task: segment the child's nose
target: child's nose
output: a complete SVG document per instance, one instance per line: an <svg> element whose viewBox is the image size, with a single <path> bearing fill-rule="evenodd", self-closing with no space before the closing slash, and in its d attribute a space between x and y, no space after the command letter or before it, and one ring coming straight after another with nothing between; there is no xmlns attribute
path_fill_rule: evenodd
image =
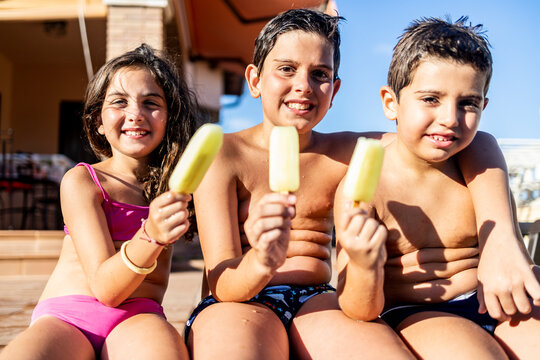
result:
<svg viewBox="0 0 540 360"><path fill-rule="evenodd" d="M440 117L439 122L445 126L449 128L451 128L455 127L459 125L459 109L457 105L453 104L448 104L450 105L446 106Z"/></svg>
<svg viewBox="0 0 540 360"><path fill-rule="evenodd" d="M137 105L132 105L130 106L129 106L124 110L127 122L128 121L133 121L138 122L143 120L143 112L141 107Z"/></svg>
<svg viewBox="0 0 540 360"><path fill-rule="evenodd" d="M302 72L298 72L294 79L294 89L296 92L305 93L311 93L312 91L312 87L309 76L307 73Z"/></svg>

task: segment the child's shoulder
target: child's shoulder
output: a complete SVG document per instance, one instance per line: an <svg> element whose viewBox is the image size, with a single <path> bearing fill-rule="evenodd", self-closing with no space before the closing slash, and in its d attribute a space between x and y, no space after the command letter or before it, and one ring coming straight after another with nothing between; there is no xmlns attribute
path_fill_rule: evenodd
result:
<svg viewBox="0 0 540 360"><path fill-rule="evenodd" d="M88 169L84 166L75 166L66 172L61 181L60 188L62 194L78 194L77 197L80 195L87 194L94 196L102 197L101 191L98 187L93 179L91 174Z"/></svg>

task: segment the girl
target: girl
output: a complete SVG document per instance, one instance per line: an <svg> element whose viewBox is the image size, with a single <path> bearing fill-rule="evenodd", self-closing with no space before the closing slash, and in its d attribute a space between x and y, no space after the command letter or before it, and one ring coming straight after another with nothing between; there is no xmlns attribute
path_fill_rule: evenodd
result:
<svg viewBox="0 0 540 360"><path fill-rule="evenodd" d="M161 303L167 286L172 252L171 245L189 230L188 207L191 197L167 191L167 183L173 169L197 124L196 101L168 59L156 55L151 48L144 44L138 48L114 59L103 66L90 83L87 89L83 117L85 131L93 151L104 160L92 165L82 163L67 172L61 184L61 202L66 234L59 260L34 311L30 327L5 348L0 357L12 359L26 358L37 359L143 358L188 359L187 350L175 328L165 320Z"/></svg>

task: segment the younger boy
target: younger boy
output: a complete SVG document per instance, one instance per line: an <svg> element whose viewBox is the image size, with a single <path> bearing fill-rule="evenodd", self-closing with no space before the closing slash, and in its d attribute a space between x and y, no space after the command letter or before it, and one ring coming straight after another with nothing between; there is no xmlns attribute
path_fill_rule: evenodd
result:
<svg viewBox="0 0 540 360"><path fill-rule="evenodd" d="M499 239L489 240L490 233L497 224L487 221L476 226L475 206L485 215L488 201L470 193L456 157L472 142L476 134L481 114L488 101L486 97L492 70L492 61L487 42L480 31L482 27L466 25L467 18L462 18L453 24L439 19L424 19L414 22L405 32L395 48L388 76L388 85L381 88L383 108L387 118L396 121L397 134L386 138L385 157L379 185L372 203L377 216L387 226L388 234L385 247L379 242L363 243L364 247L350 241L351 227L356 231L365 217L352 210L344 210L346 203L339 190L335 211L347 213L347 221L335 221L339 244L353 257L362 259L378 277L382 277L381 263L388 257L384 269L384 292L386 304L382 319L395 329L419 358L504 358L509 357L532 358L538 355L534 348L540 333L540 307L534 306L526 296L527 292L537 301L538 280L533 277L536 269L524 251L515 241L498 242L506 253L498 254L493 250ZM514 287L500 292L498 298L485 305L495 314L498 304L511 320L500 322L486 313L480 313L476 290L483 287L478 281L482 264L494 271L502 283L508 278L491 264L507 256L517 264L511 270L526 268L525 272L511 280ZM340 306L349 310L355 293L351 291L340 297ZM354 318L354 311L348 310L348 314ZM469 174L467 182L474 183Z"/></svg>

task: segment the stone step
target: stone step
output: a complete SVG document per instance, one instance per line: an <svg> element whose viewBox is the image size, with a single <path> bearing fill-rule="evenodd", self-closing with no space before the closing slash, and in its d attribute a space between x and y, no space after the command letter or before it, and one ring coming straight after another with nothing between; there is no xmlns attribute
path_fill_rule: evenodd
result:
<svg viewBox="0 0 540 360"><path fill-rule="evenodd" d="M27 275L49 275L52 271L57 262L61 249L64 233L58 230L49 231L23 230L0 230L0 276Z"/></svg>

